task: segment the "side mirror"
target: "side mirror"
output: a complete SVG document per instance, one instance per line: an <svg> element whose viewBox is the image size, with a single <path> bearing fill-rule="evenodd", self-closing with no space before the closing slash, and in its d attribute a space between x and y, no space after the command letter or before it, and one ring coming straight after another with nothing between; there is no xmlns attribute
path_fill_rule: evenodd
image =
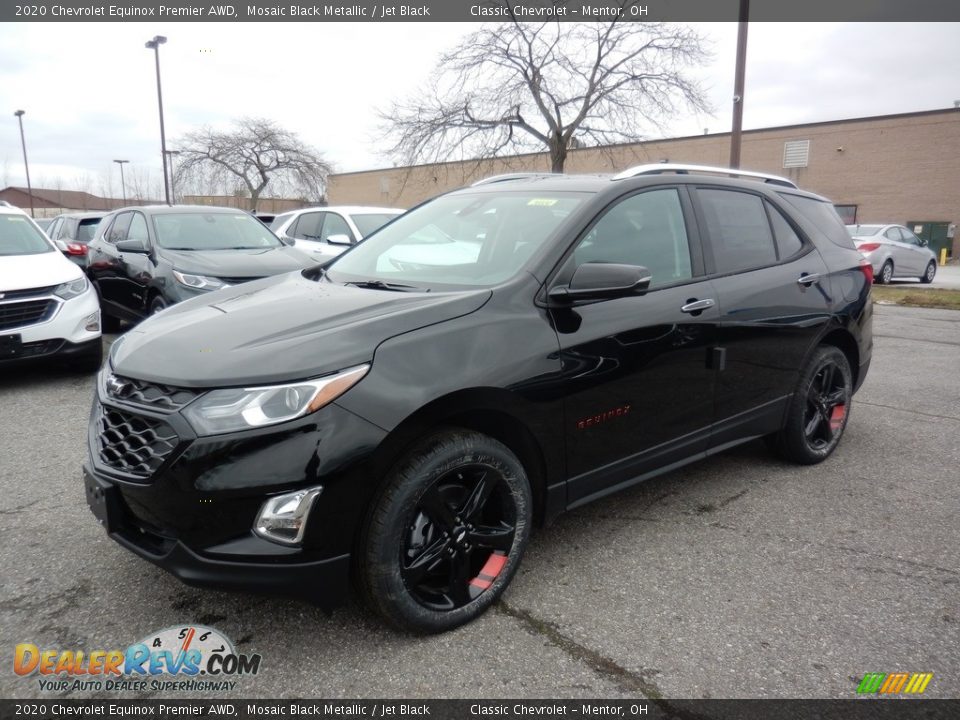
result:
<svg viewBox="0 0 960 720"><path fill-rule="evenodd" d="M348 246L353 244L351 239L349 235L343 234L333 234L328 236L327 241L329 244L338 245L348 245Z"/></svg>
<svg viewBox="0 0 960 720"><path fill-rule="evenodd" d="M116 247L118 251L123 252L145 254L149 253L149 249L142 240L128 239L116 242Z"/></svg>
<svg viewBox="0 0 960 720"><path fill-rule="evenodd" d="M927 240L922 238L918 238L919 243L921 247L926 247L928 246L928 242Z"/></svg>
<svg viewBox="0 0 960 720"><path fill-rule="evenodd" d="M609 299L641 294L648 289L653 276L646 267L633 265L591 262L580 265L575 271L568 286L552 287L548 296L551 300L561 302L574 302L580 300L592 300Z"/></svg>

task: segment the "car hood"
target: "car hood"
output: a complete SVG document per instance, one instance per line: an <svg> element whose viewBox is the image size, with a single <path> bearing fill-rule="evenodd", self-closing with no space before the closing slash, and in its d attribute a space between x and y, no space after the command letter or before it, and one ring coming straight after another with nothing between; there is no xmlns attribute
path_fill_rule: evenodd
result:
<svg viewBox="0 0 960 720"><path fill-rule="evenodd" d="M166 249L161 250L164 257L179 271L188 273L220 277L250 277L257 278L297 270L316 265L317 261L293 247L286 246L277 248L263 248L244 250L178 251Z"/></svg>
<svg viewBox="0 0 960 720"><path fill-rule="evenodd" d="M83 273L75 263L71 262L58 251L26 255L0 256L0 292L51 286L78 279Z"/></svg>
<svg viewBox="0 0 960 720"><path fill-rule="evenodd" d="M485 289L460 292L397 292L354 287L308 279L298 272L251 282L185 301L149 318L122 337L112 356L113 370L119 375L182 387L209 388L277 383L313 377L370 361L378 344L392 337L474 312L488 300L492 293Z"/></svg>

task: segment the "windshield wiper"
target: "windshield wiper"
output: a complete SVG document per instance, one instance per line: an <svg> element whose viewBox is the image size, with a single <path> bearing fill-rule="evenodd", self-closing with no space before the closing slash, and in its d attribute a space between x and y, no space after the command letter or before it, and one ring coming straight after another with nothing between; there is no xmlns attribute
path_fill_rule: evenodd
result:
<svg viewBox="0 0 960 720"><path fill-rule="evenodd" d="M368 289L386 290L390 291L407 292L422 289L415 286L396 283L390 283L379 280L364 280L360 281L353 281L342 283L345 285L358 287Z"/></svg>

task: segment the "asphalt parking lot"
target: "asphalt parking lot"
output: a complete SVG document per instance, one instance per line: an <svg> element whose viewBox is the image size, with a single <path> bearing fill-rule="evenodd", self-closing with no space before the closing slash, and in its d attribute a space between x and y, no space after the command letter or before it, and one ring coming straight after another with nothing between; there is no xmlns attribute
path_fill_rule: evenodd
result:
<svg viewBox="0 0 960 720"><path fill-rule="evenodd" d="M481 620L454 633L423 639L394 634L356 605L328 615L298 602L191 589L107 540L86 507L78 470L83 460L93 378L42 368L0 374L0 697L41 697L36 678L19 678L10 670L14 644L29 641L47 649L120 649L156 630L183 623L211 624L236 641L239 650L263 655L261 674L241 681L231 697L852 697L864 672L934 672L926 697L960 697L960 389L960 312L877 306L875 318L876 346L871 374L855 402L846 436L834 456L820 467L795 467L778 462L759 441L567 514L534 538L521 571L502 602Z"/></svg>

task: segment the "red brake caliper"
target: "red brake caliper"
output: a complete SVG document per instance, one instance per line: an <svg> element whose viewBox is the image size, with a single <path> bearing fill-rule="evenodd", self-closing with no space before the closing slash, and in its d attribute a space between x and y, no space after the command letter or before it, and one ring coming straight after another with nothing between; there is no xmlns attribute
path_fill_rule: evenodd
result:
<svg viewBox="0 0 960 720"><path fill-rule="evenodd" d="M831 414L830 423L831 430L835 432L841 427L846 413L846 408L845 404L841 404L834 407Z"/></svg>
<svg viewBox="0 0 960 720"><path fill-rule="evenodd" d="M487 590L502 570L507 561L507 555L491 554L477 576L470 581L470 585L482 590Z"/></svg>

